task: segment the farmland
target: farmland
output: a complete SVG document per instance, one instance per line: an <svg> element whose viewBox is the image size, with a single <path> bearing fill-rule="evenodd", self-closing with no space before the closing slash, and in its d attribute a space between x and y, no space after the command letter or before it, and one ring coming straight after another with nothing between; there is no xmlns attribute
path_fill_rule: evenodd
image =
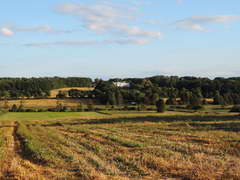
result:
<svg viewBox="0 0 240 180"><path fill-rule="evenodd" d="M159 114L152 112L124 112L113 111L109 112L92 112L72 113L68 112L62 113L51 112L45 113L8 113L0 116L0 179L164 179L168 178L175 179L240 179L240 136L239 131L240 125L239 116L236 114L225 113L217 114L204 114L199 112L193 113L168 112L164 114Z"/></svg>
<svg viewBox="0 0 240 180"><path fill-rule="evenodd" d="M43 108L56 107L57 102L63 103L65 105L69 107L73 107L78 106L80 102L82 103L87 101L80 100L76 99L66 99L62 100L54 99L26 99L24 100L8 100L8 103L9 107L13 107L11 106L15 104L18 106L22 103L23 104L25 108ZM0 102L0 107L3 107L5 102L3 100L1 101Z"/></svg>
<svg viewBox="0 0 240 180"><path fill-rule="evenodd" d="M94 89L95 88L81 87L68 87L66 88L54 89L50 91L50 96L51 98L55 98L59 92L59 91L66 92L66 95L68 91L72 89L74 89L82 91L93 91Z"/></svg>

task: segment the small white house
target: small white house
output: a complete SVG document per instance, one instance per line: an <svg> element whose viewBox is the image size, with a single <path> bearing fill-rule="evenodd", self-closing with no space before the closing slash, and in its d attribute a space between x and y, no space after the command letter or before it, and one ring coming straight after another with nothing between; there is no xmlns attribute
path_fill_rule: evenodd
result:
<svg viewBox="0 0 240 180"><path fill-rule="evenodd" d="M113 82L114 85L118 87L130 87L130 83L126 82Z"/></svg>

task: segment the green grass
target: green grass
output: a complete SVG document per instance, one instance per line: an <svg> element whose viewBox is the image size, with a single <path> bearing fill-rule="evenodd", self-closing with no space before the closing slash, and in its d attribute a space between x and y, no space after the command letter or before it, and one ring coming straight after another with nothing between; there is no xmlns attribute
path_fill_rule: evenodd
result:
<svg viewBox="0 0 240 180"><path fill-rule="evenodd" d="M45 142L41 141L34 133L34 132L27 128L26 124L22 123L19 123L18 128L16 132L16 134L19 139L21 143L22 153L23 157L38 164L47 163L55 158L54 154L50 149L46 147Z"/></svg>

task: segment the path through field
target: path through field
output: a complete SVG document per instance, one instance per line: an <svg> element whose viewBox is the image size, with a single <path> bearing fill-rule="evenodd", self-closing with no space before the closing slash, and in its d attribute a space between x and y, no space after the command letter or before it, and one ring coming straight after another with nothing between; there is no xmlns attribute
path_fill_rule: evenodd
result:
<svg viewBox="0 0 240 180"><path fill-rule="evenodd" d="M18 123L16 122L12 122L10 123L0 127L4 129L4 133L5 147L3 157L4 157L2 162L0 166L1 170L0 178L1 180L5 180L32 179L41 180L46 179L50 179L54 177L49 171L44 168L32 163L29 161L21 157L22 150L21 143L22 143L16 133L18 129Z"/></svg>

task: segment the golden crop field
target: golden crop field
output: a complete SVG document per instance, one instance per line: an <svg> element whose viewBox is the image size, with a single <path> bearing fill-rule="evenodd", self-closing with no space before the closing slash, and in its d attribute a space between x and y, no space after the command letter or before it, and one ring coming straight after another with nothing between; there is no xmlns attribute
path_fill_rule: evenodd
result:
<svg viewBox="0 0 240 180"><path fill-rule="evenodd" d="M240 179L240 119L237 114L205 115L194 113L189 115L182 113L172 113L160 114L152 112L114 112L57 113L8 113L0 116L0 179L70 179L102 180L107 179L197 179L205 180L212 179Z"/></svg>
<svg viewBox="0 0 240 180"><path fill-rule="evenodd" d="M51 98L55 98L56 96L59 92L59 91L66 92L67 92L72 89L75 89L83 91L93 91L94 89L95 88L81 87L68 87L66 88L54 89L50 91L50 96Z"/></svg>
<svg viewBox="0 0 240 180"><path fill-rule="evenodd" d="M24 108L49 108L56 107L57 103L60 103L64 105L65 106L71 107L75 107L79 105L80 103L84 104L88 104L91 100L79 99L60 99L62 100L54 99L26 99L22 100L8 100L7 102L9 107L12 107L13 104L15 104L18 106L21 104L23 104ZM4 107L5 102L6 101L2 100L0 102L0 108L3 107Z"/></svg>

